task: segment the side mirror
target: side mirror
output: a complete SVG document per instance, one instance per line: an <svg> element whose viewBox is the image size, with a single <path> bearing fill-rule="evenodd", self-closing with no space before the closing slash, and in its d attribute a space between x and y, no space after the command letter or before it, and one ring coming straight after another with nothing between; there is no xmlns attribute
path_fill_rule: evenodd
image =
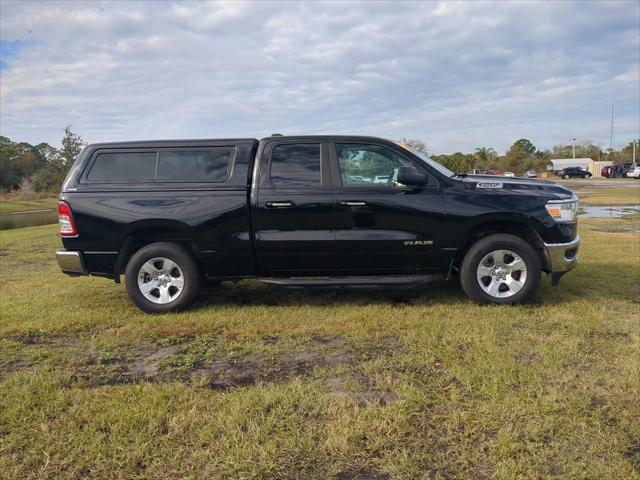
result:
<svg viewBox="0 0 640 480"><path fill-rule="evenodd" d="M412 166L403 166L399 167L397 177L397 182L403 185L412 186L422 186L428 183L428 178L426 174L418 172L416 168Z"/></svg>

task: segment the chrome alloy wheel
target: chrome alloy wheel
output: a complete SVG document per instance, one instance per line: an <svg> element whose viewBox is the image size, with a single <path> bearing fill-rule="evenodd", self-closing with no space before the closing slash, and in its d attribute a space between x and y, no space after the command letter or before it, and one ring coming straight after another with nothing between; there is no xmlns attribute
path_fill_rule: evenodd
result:
<svg viewBox="0 0 640 480"><path fill-rule="evenodd" d="M519 292L525 285L527 278L527 269L524 260L514 252L509 250L496 250L486 255L479 263L477 269L477 279L482 289L491 296L497 298L507 298L512 296Z"/></svg>
<svg viewBox="0 0 640 480"><path fill-rule="evenodd" d="M181 270L176 263L166 258L158 257L149 260L143 264L138 273L138 288L147 300L159 304L167 304L177 299L183 291L184 285L184 278Z"/></svg>

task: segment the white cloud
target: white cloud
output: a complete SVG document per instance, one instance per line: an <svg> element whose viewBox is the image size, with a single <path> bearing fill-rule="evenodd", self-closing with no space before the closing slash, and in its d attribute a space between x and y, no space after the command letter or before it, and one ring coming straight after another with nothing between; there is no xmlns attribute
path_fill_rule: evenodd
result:
<svg viewBox="0 0 640 480"><path fill-rule="evenodd" d="M625 141L640 131L639 12L638 2L537 2L307 3L231 2L135 2L1 3L1 35L4 40L36 40L5 61L9 67L1 71L0 116L2 134L19 140L56 143L65 124L70 124L89 141L152 138L259 136L275 133L359 133L392 137L414 136L424 139L434 152L468 151L481 144L504 150L517 138L527 135L537 146L548 147L574 137L602 141L608 138L608 113L611 103L616 103L618 139Z"/></svg>

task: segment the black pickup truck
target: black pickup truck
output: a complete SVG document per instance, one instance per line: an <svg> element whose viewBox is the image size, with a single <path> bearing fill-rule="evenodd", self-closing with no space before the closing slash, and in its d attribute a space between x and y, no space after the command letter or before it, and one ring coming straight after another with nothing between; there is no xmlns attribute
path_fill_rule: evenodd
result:
<svg viewBox="0 0 640 480"><path fill-rule="evenodd" d="M212 282L253 278L279 285L296 287L404 285L456 276L469 297L479 303L521 303L531 298L539 286L542 272L551 273L553 285L577 263L579 241L576 218L577 198L566 188L550 181L458 174L401 144L378 138L354 136L273 136L261 140L245 139L125 142L94 144L85 148L66 177L59 199L59 219L63 248L56 255L60 267L65 274L102 276L119 282L124 273L127 291L135 304L146 312L167 312L187 307L196 296L204 276Z"/></svg>

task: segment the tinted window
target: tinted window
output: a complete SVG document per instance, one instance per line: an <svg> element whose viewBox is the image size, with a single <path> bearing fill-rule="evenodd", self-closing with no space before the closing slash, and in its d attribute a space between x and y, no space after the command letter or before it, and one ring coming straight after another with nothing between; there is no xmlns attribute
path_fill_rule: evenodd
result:
<svg viewBox="0 0 640 480"><path fill-rule="evenodd" d="M154 180L156 165L157 152L120 152L118 153L102 153L98 154L87 176L90 181L125 181L148 180Z"/></svg>
<svg viewBox="0 0 640 480"><path fill-rule="evenodd" d="M397 174L400 167L411 165L410 161L385 147L376 145L366 145L336 144L336 150L338 158L343 186L397 186Z"/></svg>
<svg viewBox="0 0 640 480"><path fill-rule="evenodd" d="M164 181L223 181L227 179L232 152L230 148L211 148L213 149L200 150L160 151L159 155L158 164L157 180Z"/></svg>
<svg viewBox="0 0 640 480"><path fill-rule="evenodd" d="M320 144L286 144L276 146L273 151L271 158L271 171L270 175L271 182L274 186L283 187L320 187L321 183L320 168Z"/></svg>

